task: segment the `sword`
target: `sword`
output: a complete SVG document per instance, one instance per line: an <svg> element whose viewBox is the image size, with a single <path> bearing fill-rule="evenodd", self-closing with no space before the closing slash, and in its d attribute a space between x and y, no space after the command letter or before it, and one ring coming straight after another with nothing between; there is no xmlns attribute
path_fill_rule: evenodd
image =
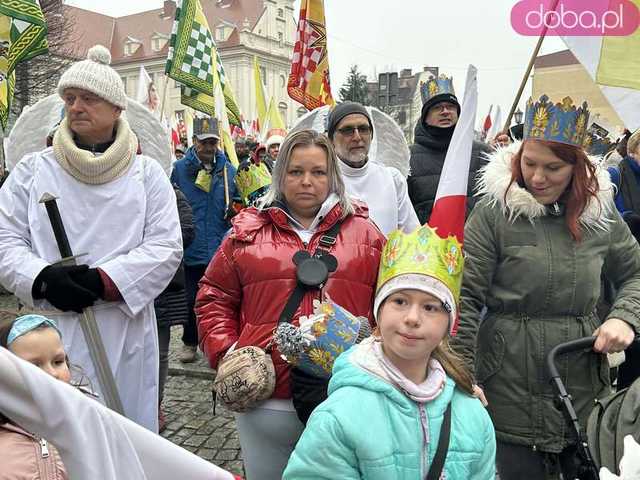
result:
<svg viewBox="0 0 640 480"><path fill-rule="evenodd" d="M107 407L123 415L124 411L115 380L109 364L105 348L99 332L93 310L89 307L84 309L80 321L82 329L96 373ZM70 265L77 265L76 256L73 255L60 214L55 197L46 192L40 199L40 203L44 203L62 260L58 263Z"/></svg>

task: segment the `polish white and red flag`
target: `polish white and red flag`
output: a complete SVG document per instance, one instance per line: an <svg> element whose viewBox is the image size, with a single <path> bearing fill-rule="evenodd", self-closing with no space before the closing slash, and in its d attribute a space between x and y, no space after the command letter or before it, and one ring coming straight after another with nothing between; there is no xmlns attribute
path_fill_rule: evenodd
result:
<svg viewBox="0 0 640 480"><path fill-rule="evenodd" d="M436 229L439 236L443 238L454 235L462 245L465 220L468 182L478 100L477 85L477 68L470 64L467 73L464 98L459 119L456 125L443 167L432 212L428 222L431 227Z"/></svg>
<svg viewBox="0 0 640 480"><path fill-rule="evenodd" d="M491 128L492 124L492 119L491 117L492 113L493 105L490 105L490 109L484 121L483 126L483 132L485 137Z"/></svg>

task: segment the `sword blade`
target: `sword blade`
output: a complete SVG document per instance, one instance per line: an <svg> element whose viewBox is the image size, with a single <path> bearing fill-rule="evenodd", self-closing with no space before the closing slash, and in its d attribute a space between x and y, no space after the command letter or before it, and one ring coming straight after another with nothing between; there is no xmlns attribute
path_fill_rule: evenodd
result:
<svg viewBox="0 0 640 480"><path fill-rule="evenodd" d="M115 380L97 324L92 308L86 308L79 320L83 333L106 406L124 416L124 411ZM44 203L61 256L67 264L73 265L77 264L76 259L73 255L57 204L56 197L46 192L39 201Z"/></svg>

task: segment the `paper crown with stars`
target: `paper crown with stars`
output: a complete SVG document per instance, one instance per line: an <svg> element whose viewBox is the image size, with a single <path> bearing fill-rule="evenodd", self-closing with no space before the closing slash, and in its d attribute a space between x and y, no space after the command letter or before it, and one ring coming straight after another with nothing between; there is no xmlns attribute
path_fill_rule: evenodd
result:
<svg viewBox="0 0 640 480"><path fill-rule="evenodd" d="M378 277L377 289L378 294L386 283L397 277L405 275L420 275L434 278L443 284L451 293L456 306L459 302L464 262L462 246L453 235L443 239L437 234L435 229L425 225L408 234L398 230L391 233L385 246L382 254ZM455 308L455 304L450 307Z"/></svg>
<svg viewBox="0 0 640 480"><path fill-rule="evenodd" d="M438 95L448 95L455 96L453 81L452 77L448 77L442 74L437 77L433 77L425 82L420 82L420 91L423 105L425 104Z"/></svg>
<svg viewBox="0 0 640 480"><path fill-rule="evenodd" d="M274 341L281 353L289 363L313 376L321 378L330 378L332 371L333 365L337 357L356 343L363 322L367 322L366 317L357 317L342 307L330 301L313 300L314 314L307 316L300 316L299 321L299 328L287 322L280 323L274 335Z"/></svg>
<svg viewBox="0 0 640 480"><path fill-rule="evenodd" d="M589 113L586 101L579 107L573 104L573 100L567 96L558 103L552 103L547 95L542 95L536 103L531 97L527 103L524 124L524 139L537 139L557 142L580 147L584 146L590 112Z"/></svg>
<svg viewBox="0 0 640 480"><path fill-rule="evenodd" d="M247 205L251 204L265 193L268 187L272 182L272 178L265 164L261 163L257 165L251 163L248 167L240 168L237 173L235 181L236 185L244 203Z"/></svg>

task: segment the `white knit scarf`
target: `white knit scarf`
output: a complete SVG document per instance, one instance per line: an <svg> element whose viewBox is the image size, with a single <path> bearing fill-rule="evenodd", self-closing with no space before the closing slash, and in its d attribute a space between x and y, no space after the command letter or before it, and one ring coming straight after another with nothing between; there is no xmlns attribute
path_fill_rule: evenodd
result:
<svg viewBox="0 0 640 480"><path fill-rule="evenodd" d="M97 154L77 147L73 138L73 134L68 123L68 118L65 118L56 131L53 141L53 148L56 159L63 169L80 182L94 185L105 184L120 177L126 172L136 153L138 144L137 138L130 128L128 122L122 118L118 119L116 126L116 136L112 145L103 154Z"/></svg>

